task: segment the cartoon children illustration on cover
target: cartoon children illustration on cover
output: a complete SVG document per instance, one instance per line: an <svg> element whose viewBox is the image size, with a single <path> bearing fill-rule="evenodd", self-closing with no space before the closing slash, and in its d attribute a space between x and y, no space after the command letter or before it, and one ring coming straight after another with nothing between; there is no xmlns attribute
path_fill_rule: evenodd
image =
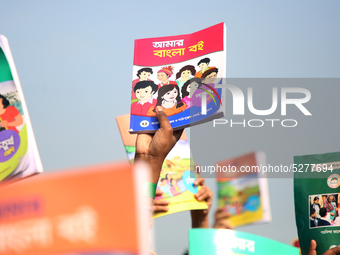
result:
<svg viewBox="0 0 340 255"><path fill-rule="evenodd" d="M134 93L135 91L136 97L140 100L131 104L131 114L136 115L145 116L148 112L150 108L155 106L157 102L157 100L152 97L157 91L158 90L158 86L152 81L140 81L142 82L138 82L134 88Z"/></svg>
<svg viewBox="0 0 340 255"><path fill-rule="evenodd" d="M0 131L7 129L9 130L13 130L19 133L19 132L16 127L22 125L23 123L23 119L19 111L14 106L10 106L10 102L4 96L0 94L0 127L1 127Z"/></svg>
<svg viewBox="0 0 340 255"><path fill-rule="evenodd" d="M186 189L183 183L183 180L181 179L177 179L171 178L170 181L169 181L166 176L165 178L160 178L159 183L158 181L157 189L162 191L163 193L162 195L158 195L154 198L157 200L160 199L173 197L179 195L185 191Z"/></svg>
<svg viewBox="0 0 340 255"><path fill-rule="evenodd" d="M138 70L137 73L138 79L133 80L133 85L131 111L131 115L146 116L152 117L156 116L155 109L156 106L162 106L163 110L168 116L172 116L190 108L192 105L191 100L196 90L200 88L200 93L205 92L209 95L207 100L214 100L213 94L217 94L219 101L221 101L214 87L218 73L218 68L214 67L209 67L210 59L208 58L203 58L197 63L201 70L197 73L193 65L184 65L176 74L176 81L171 81L170 78L173 75L174 67L170 65L168 66L163 66L157 73L157 79L161 82L157 85L149 78L152 77L153 71L151 67L145 67Z"/></svg>
<svg viewBox="0 0 340 255"><path fill-rule="evenodd" d="M134 80L133 79L132 86L132 95L131 99L137 99L136 94L135 96L134 88L137 83L141 81L152 81L148 78L153 74L152 68L147 67L145 68L141 68L141 69L137 71L137 76L140 77Z"/></svg>
<svg viewBox="0 0 340 255"><path fill-rule="evenodd" d="M182 101L186 104L186 109L190 108L190 103L192 95L196 90L202 83L200 78L193 78L184 83L184 84L181 90L182 97Z"/></svg>
<svg viewBox="0 0 340 255"><path fill-rule="evenodd" d="M181 90L185 82L187 81L196 74L196 71L194 66L190 65L185 65L187 66L182 67L176 75L176 79L177 85L178 85L180 90ZM183 95L182 96L183 98Z"/></svg>
<svg viewBox="0 0 340 255"><path fill-rule="evenodd" d="M156 106L162 106L164 113L169 116L174 115L181 112L185 110L187 106L186 105L185 103L181 101L180 93L177 84L175 85L171 84L166 86L161 87L158 91L158 96ZM155 110L155 106L153 106L147 111L147 116L156 116Z"/></svg>
<svg viewBox="0 0 340 255"><path fill-rule="evenodd" d="M218 70L218 68L214 67L211 68L203 73L201 77L202 81L203 82L207 84L214 83L215 79L216 81Z"/></svg>
<svg viewBox="0 0 340 255"><path fill-rule="evenodd" d="M181 190L177 183L177 182L175 179L171 179L170 183L171 187L170 190L173 196L177 196L175 195L181 194Z"/></svg>
<svg viewBox="0 0 340 255"><path fill-rule="evenodd" d="M157 197L157 199L166 198L172 197L172 194L170 190L170 187L167 182L167 179L163 178L160 181L158 186L161 191L163 191L163 194L161 196Z"/></svg>
<svg viewBox="0 0 340 255"><path fill-rule="evenodd" d="M204 72L214 67L209 67L210 59L211 58L204 58L200 60L197 65L198 65L200 69L201 70L196 73L195 78L201 78Z"/></svg>
<svg viewBox="0 0 340 255"><path fill-rule="evenodd" d="M170 81L169 79L173 74L173 69L175 69L171 66L165 66L157 72L157 78L160 82L158 86L159 89L165 85L169 85L172 84L176 85L178 84L174 81Z"/></svg>

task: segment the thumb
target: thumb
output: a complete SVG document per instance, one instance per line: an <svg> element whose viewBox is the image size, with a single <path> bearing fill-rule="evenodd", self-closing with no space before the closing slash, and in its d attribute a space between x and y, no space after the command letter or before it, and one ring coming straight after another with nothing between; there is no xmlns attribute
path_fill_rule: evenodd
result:
<svg viewBox="0 0 340 255"><path fill-rule="evenodd" d="M156 109L156 116L160 124L160 128L167 130L172 130L172 128L168 119L168 117L164 112L162 107L161 106L157 106Z"/></svg>
<svg viewBox="0 0 340 255"><path fill-rule="evenodd" d="M308 253L308 255L317 255L316 250L317 245L315 240L311 240L310 247Z"/></svg>

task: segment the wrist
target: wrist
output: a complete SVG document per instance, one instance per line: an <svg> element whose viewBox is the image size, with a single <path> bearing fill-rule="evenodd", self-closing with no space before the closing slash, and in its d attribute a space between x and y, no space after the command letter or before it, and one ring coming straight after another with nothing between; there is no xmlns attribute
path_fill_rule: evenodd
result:
<svg viewBox="0 0 340 255"><path fill-rule="evenodd" d="M150 174L151 179L150 182L157 184L158 182L158 181L162 167L162 166L164 159L146 154L136 154L134 159L136 163L138 161L142 161L146 163L150 168L151 173Z"/></svg>
<svg viewBox="0 0 340 255"><path fill-rule="evenodd" d="M193 228L209 228L209 219L208 214L201 214L200 210L193 210L192 212L191 210L192 227Z"/></svg>
<svg viewBox="0 0 340 255"><path fill-rule="evenodd" d="M140 160L147 163L151 168L154 168L151 170L161 169L162 167L163 161L164 163L164 159L163 157L155 156L147 154L136 154L134 158L135 161L139 161Z"/></svg>

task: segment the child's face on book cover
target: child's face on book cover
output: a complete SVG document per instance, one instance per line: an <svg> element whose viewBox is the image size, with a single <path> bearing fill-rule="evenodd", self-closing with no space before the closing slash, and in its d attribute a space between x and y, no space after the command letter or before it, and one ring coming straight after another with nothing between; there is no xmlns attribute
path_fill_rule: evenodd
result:
<svg viewBox="0 0 340 255"><path fill-rule="evenodd" d="M143 71L140 75L140 81L147 81L151 74L151 73Z"/></svg>
<svg viewBox="0 0 340 255"><path fill-rule="evenodd" d="M206 63L201 63L199 66L199 68L203 71L204 71L208 68L208 64Z"/></svg>
<svg viewBox="0 0 340 255"><path fill-rule="evenodd" d="M191 72L192 71L186 70L182 72L181 75L182 78L188 78L190 76Z"/></svg>
<svg viewBox="0 0 340 255"><path fill-rule="evenodd" d="M167 73L162 72L159 72L157 75L157 79L160 81L166 81L168 78L166 74Z"/></svg>
<svg viewBox="0 0 340 255"><path fill-rule="evenodd" d="M187 91L191 94L189 95L192 96L193 94L197 89L199 85L197 82L192 82L188 87Z"/></svg>
<svg viewBox="0 0 340 255"><path fill-rule="evenodd" d="M164 100L168 102L171 102L175 100L178 94L177 89L174 88L174 89L166 93L163 97Z"/></svg>
<svg viewBox="0 0 340 255"><path fill-rule="evenodd" d="M136 92L136 96L139 100L143 100L144 101L150 99L151 97L154 93L152 90L151 86L147 86L149 87L137 89Z"/></svg>
<svg viewBox="0 0 340 255"><path fill-rule="evenodd" d="M213 83L217 77L217 74L218 73L214 72L212 73L205 78L205 82L208 83Z"/></svg>

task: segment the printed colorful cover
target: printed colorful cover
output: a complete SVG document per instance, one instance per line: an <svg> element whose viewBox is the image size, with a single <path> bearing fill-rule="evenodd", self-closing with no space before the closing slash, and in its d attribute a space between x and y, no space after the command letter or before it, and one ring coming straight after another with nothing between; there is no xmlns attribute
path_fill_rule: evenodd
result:
<svg viewBox="0 0 340 255"><path fill-rule="evenodd" d="M223 22L192 34L163 37L141 39L135 40L131 106L131 114L130 133L137 133L141 132L148 133L154 132L160 127L155 114L155 107L160 105L169 117L169 121L175 130L181 128L201 123L224 116L224 90L217 88L217 84L222 83L222 78L226 78L226 27Z"/></svg>
<svg viewBox="0 0 340 255"><path fill-rule="evenodd" d="M99 165L43 175L1 187L0 208L0 250L2 255L15 255L19 254L32 255L71 254L99 254L122 255L136 255L147 254L148 237L150 218L146 209L141 206L144 199L138 187L144 182L142 173L147 172L139 167L138 171L132 169L131 165L127 163Z"/></svg>
<svg viewBox="0 0 340 255"><path fill-rule="evenodd" d="M153 218L159 217L182 211L200 209L207 209L207 205L204 201L198 202L194 196L194 194L198 192L199 187L193 185L195 173L191 172L194 168L194 164L191 157L189 144L185 133L184 132L181 138L167 156L163 164L161 173L157 188L164 192L162 196L156 196L156 199L161 199L170 201L168 212L159 212L153 214ZM130 117L131 115L127 114L122 116L116 117L117 122L122 138L129 161L133 162L135 151L135 143L137 135L128 133Z"/></svg>
<svg viewBox="0 0 340 255"><path fill-rule="evenodd" d="M340 225L340 152L300 156L294 156L294 168L296 172L294 174L294 188L295 212L296 222L301 249L303 255L307 254L311 240L314 239L317 243L317 254L322 254L327 250L335 246L339 245Z"/></svg>
<svg viewBox="0 0 340 255"><path fill-rule="evenodd" d="M217 163L216 167L222 169L221 171L216 171L217 175L218 197L218 203L219 207L224 207L224 210L231 213L230 222L235 227L248 224L257 223L262 223L271 221L271 214L269 200L267 178L258 172L258 166L265 164L265 155L261 152L254 152L249 154Z"/></svg>
<svg viewBox="0 0 340 255"><path fill-rule="evenodd" d="M0 34L0 181L13 180L26 177L42 172L43 170L27 109L19 79L8 43L7 38Z"/></svg>
<svg viewBox="0 0 340 255"><path fill-rule="evenodd" d="M300 253L299 249L292 246L259 236L243 232L223 229L191 229L189 232L189 247L190 255L203 255L212 254L235 255L249 255L247 254L256 255L299 255Z"/></svg>

